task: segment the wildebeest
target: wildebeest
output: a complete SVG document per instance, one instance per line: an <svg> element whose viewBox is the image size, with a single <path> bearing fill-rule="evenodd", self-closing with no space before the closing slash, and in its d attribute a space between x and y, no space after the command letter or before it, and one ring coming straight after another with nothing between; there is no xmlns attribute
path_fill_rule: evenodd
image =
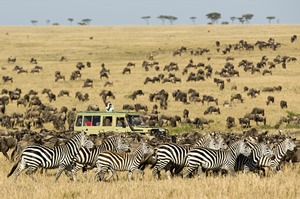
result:
<svg viewBox="0 0 300 199"><path fill-rule="evenodd" d="M67 90L61 90L58 95L58 97L65 96L63 95L69 96L69 91Z"/></svg>
<svg viewBox="0 0 300 199"><path fill-rule="evenodd" d="M281 100L280 102L280 106L283 110L283 108L287 108L288 106L287 107L287 102L283 100Z"/></svg>
<svg viewBox="0 0 300 199"><path fill-rule="evenodd" d="M231 95L230 101L232 102L232 101L236 99L241 101L242 104L244 101L241 94L239 93L237 94Z"/></svg>
<svg viewBox="0 0 300 199"><path fill-rule="evenodd" d="M251 114L260 114L264 116L264 110L265 109L256 107L252 109Z"/></svg>
<svg viewBox="0 0 300 199"><path fill-rule="evenodd" d="M211 114L212 112L216 112L216 113L220 114L220 108L215 106L210 106L204 111L204 115Z"/></svg>
<svg viewBox="0 0 300 199"><path fill-rule="evenodd" d="M208 105L209 103L210 102L215 102L217 106L218 104L218 98L206 95L203 95L202 105L203 103L204 105L204 101L207 101Z"/></svg>
<svg viewBox="0 0 300 199"><path fill-rule="evenodd" d="M30 63L37 64L37 59L36 59L32 57L30 60Z"/></svg>
<svg viewBox="0 0 300 199"><path fill-rule="evenodd" d="M258 115L260 114L255 114L254 120L258 126L258 122L263 122L265 126L266 124L266 117L264 116Z"/></svg>
<svg viewBox="0 0 300 199"><path fill-rule="evenodd" d="M2 76L2 78L4 82L4 83L8 81L9 81L13 82L13 78L9 76Z"/></svg>
<svg viewBox="0 0 300 199"><path fill-rule="evenodd" d="M105 72L101 73L100 74L100 79L104 78L104 77L108 79L109 79L108 74Z"/></svg>
<svg viewBox="0 0 300 199"><path fill-rule="evenodd" d="M12 63L16 62L16 58L14 57L15 58L9 57L7 61L8 63L12 62Z"/></svg>
<svg viewBox="0 0 300 199"><path fill-rule="evenodd" d="M131 73L131 69L127 67L126 66L123 70L122 74L124 74L128 72L130 75Z"/></svg>
<svg viewBox="0 0 300 199"><path fill-rule="evenodd" d="M100 110L98 105L92 104L90 104L87 109L87 111L99 111Z"/></svg>
<svg viewBox="0 0 300 199"><path fill-rule="evenodd" d="M267 102L266 102L268 106L270 103L270 102L274 103L274 96L268 96L267 98Z"/></svg>
<svg viewBox="0 0 300 199"><path fill-rule="evenodd" d="M214 78L214 82L218 84L216 85L223 84L224 84L224 80L218 79L219 78Z"/></svg>
<svg viewBox="0 0 300 199"><path fill-rule="evenodd" d="M109 86L113 86L113 81L107 81L104 83L104 87Z"/></svg>
<svg viewBox="0 0 300 199"><path fill-rule="evenodd" d="M125 110L129 111L130 110L135 110L135 107L133 105L125 104L124 104L122 109Z"/></svg>
<svg viewBox="0 0 300 199"><path fill-rule="evenodd" d="M243 128L249 128L250 126L250 120L247 118L239 118L239 122L241 126L242 125Z"/></svg>
<svg viewBox="0 0 300 199"><path fill-rule="evenodd" d="M234 126L235 122L235 118L230 116L228 116L226 120L227 126L227 128L230 128Z"/></svg>

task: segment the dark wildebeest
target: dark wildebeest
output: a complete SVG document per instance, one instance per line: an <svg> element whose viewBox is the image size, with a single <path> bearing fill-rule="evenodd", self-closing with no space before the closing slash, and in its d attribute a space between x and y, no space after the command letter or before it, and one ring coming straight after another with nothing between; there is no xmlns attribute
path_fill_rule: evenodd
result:
<svg viewBox="0 0 300 199"><path fill-rule="evenodd" d="M204 105L204 101L207 101L209 105L209 102L215 102L217 106L218 104L218 98L213 97L211 96L203 95L202 105L203 103Z"/></svg>
<svg viewBox="0 0 300 199"><path fill-rule="evenodd" d="M131 69L127 67L126 66L123 70L122 74L125 74L127 71L130 75L131 73Z"/></svg>
<svg viewBox="0 0 300 199"><path fill-rule="evenodd" d="M258 108L256 107L252 109L251 114L260 114L264 116L264 109L262 108Z"/></svg>
<svg viewBox="0 0 300 199"><path fill-rule="evenodd" d="M287 102L283 100L281 100L280 102L280 106L283 110L283 108L287 108Z"/></svg>
<svg viewBox="0 0 300 199"><path fill-rule="evenodd" d="M92 104L90 104L87 109L87 111L99 111L100 110L98 105Z"/></svg>
<svg viewBox="0 0 300 199"><path fill-rule="evenodd" d="M235 122L235 118L234 118L230 116L228 116L226 120L227 124L227 128L230 128L234 126Z"/></svg>
<svg viewBox="0 0 300 199"><path fill-rule="evenodd" d="M267 103L266 101L267 105L269 105L270 102L274 103L274 96L268 96L267 99Z"/></svg>
<svg viewBox="0 0 300 199"><path fill-rule="evenodd" d="M220 108L215 106L210 106L204 111L204 115L211 114L212 112L216 112L216 113L220 114Z"/></svg>
<svg viewBox="0 0 300 199"><path fill-rule="evenodd" d="M258 122L263 122L265 126L266 124L266 117L264 116L258 115L260 114L255 114L254 120L256 123L257 126L258 124Z"/></svg>
<svg viewBox="0 0 300 199"><path fill-rule="evenodd" d="M13 78L9 76L2 76L2 78L4 82L4 83L8 81L9 81L13 82Z"/></svg>
<svg viewBox="0 0 300 199"><path fill-rule="evenodd" d="M109 78L106 72L102 72L104 73L100 73L100 79L102 79L104 77L108 79Z"/></svg>
<svg viewBox="0 0 300 199"><path fill-rule="evenodd" d="M250 126L250 120L247 118L239 118L239 122L242 127L245 128L249 128ZM243 126L244 125L246 126Z"/></svg>
<svg viewBox="0 0 300 199"><path fill-rule="evenodd" d="M49 102L52 102L52 100L56 101L56 95L51 92L49 94L48 92Z"/></svg>
<svg viewBox="0 0 300 199"><path fill-rule="evenodd" d="M65 95L69 96L69 91L65 90L61 90L58 95L58 97L64 96Z"/></svg>
<svg viewBox="0 0 300 199"><path fill-rule="evenodd" d="M135 110L135 107L133 105L125 104L124 104L122 109L125 110L129 111L130 110Z"/></svg>
<svg viewBox="0 0 300 199"><path fill-rule="evenodd" d="M188 118L189 116L189 110L185 109L184 108L183 114L183 118Z"/></svg>

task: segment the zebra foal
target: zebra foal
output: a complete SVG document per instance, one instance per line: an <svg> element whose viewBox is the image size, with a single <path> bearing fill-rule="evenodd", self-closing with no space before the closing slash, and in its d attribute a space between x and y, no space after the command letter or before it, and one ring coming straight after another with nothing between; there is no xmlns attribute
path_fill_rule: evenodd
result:
<svg viewBox="0 0 300 199"><path fill-rule="evenodd" d="M126 140L124 136L118 135L105 140L104 140L102 144L98 146L94 146L92 149L88 149L84 147L82 147L76 157L75 166L72 170L73 176L73 180L76 181L77 171L81 169L82 167L83 174L86 180L87 178L87 171L86 167L89 166L92 168L96 167L96 162L98 157L100 153L106 150L117 151L115 152L123 153L129 151L131 151L131 147L130 143Z"/></svg>
<svg viewBox="0 0 300 199"><path fill-rule="evenodd" d="M101 153L100 154L96 162L97 168L96 172L94 174L94 179L95 181L98 175L101 181L104 177L105 173L108 172L110 173L109 177L105 180L109 180L115 174L118 180L118 176L116 172L117 171L129 171L128 176L129 180L133 179L132 178L132 174L135 173L141 173L141 179L143 176L144 172L138 168L144 156L144 155L148 155L153 153L153 150L151 146L146 143L141 143L140 145L134 152L130 153L119 153L112 151L105 151Z"/></svg>
<svg viewBox="0 0 300 199"><path fill-rule="evenodd" d="M15 174L14 180L16 181L21 172L27 168L26 174L31 176L32 180L37 180L33 175L39 167L50 169L58 168L55 178L55 183L61 174L65 169L69 169L74 161L79 150L82 147L93 148L93 142L89 141L85 131L82 130L81 133L79 133L70 138L64 145L53 147L53 148L42 145L31 145L25 148L13 167L7 177L9 177L13 174L17 167L20 161L21 163L20 167L17 170Z"/></svg>
<svg viewBox="0 0 300 199"><path fill-rule="evenodd" d="M198 177L200 178L202 174L202 168L209 170L217 170L224 169L228 171L234 176L235 174L234 168L237 157L241 154L248 156L250 155L251 149L243 139L241 139L231 144L228 149L224 150L217 150L199 147L191 150L188 154L187 157L188 164L189 166L188 170L184 173L183 178L185 178L186 177L196 169L198 169Z"/></svg>

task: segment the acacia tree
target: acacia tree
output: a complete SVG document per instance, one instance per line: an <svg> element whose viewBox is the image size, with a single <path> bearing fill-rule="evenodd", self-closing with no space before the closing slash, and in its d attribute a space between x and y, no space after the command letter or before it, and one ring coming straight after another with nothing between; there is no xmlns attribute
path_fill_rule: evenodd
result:
<svg viewBox="0 0 300 199"><path fill-rule="evenodd" d="M148 16L147 16L140 17L146 21L147 25L149 25L149 19L152 17Z"/></svg>
<svg viewBox="0 0 300 199"><path fill-rule="evenodd" d="M231 17L230 18L232 22L232 24L233 24L236 18L236 17L233 16Z"/></svg>
<svg viewBox="0 0 300 199"><path fill-rule="evenodd" d="M46 20L47 25L48 25L50 24L50 20L48 20L50 19Z"/></svg>
<svg viewBox="0 0 300 199"><path fill-rule="evenodd" d="M254 15L252 14L246 14L242 15L243 19L244 17L246 21L246 23L248 23L249 25L250 21Z"/></svg>
<svg viewBox="0 0 300 199"><path fill-rule="evenodd" d="M192 21L195 26L196 17L190 17L190 18Z"/></svg>
<svg viewBox="0 0 300 199"><path fill-rule="evenodd" d="M164 25L164 22L167 16L163 15L158 16L157 18L162 20L162 25Z"/></svg>
<svg viewBox="0 0 300 199"><path fill-rule="evenodd" d="M215 24L218 20L219 19L221 18L221 14L216 12L214 12L206 14L207 18L211 20L211 24Z"/></svg>
<svg viewBox="0 0 300 199"><path fill-rule="evenodd" d="M240 18L236 18L240 21L240 23L244 24L245 20L243 17L238 17Z"/></svg>
<svg viewBox="0 0 300 199"><path fill-rule="evenodd" d="M72 22L75 20L72 18L68 18L68 21L70 21L70 25L72 25Z"/></svg>
<svg viewBox="0 0 300 199"><path fill-rule="evenodd" d="M87 19L84 19L81 21L87 25L89 25L91 21L91 19L85 18Z"/></svg>
<svg viewBox="0 0 300 199"><path fill-rule="evenodd" d="M166 19L168 19L170 23L170 25L173 25L173 21L177 20L177 17L173 16L166 16Z"/></svg>
<svg viewBox="0 0 300 199"><path fill-rule="evenodd" d="M38 21L36 20L31 20L31 23L35 26L37 22L38 24Z"/></svg>
<svg viewBox="0 0 300 199"><path fill-rule="evenodd" d="M276 18L273 16L267 16L269 17L265 17L269 20L269 24L272 22L270 21Z"/></svg>

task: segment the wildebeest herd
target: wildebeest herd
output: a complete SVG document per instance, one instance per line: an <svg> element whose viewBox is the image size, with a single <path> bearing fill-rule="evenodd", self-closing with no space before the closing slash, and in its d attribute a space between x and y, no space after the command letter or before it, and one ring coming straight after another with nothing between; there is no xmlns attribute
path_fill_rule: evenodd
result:
<svg viewBox="0 0 300 199"><path fill-rule="evenodd" d="M198 174L203 169L225 169L232 173L232 165L217 165L200 162L203 160L197 154L202 152L197 151L197 147L201 146L209 152L209 150L226 150L235 151L236 157L230 157L233 162L240 155L248 156L252 148L250 143L256 143L247 136L242 138L237 134L217 133L201 136L194 132L178 136L166 135L153 135L147 138L138 134L128 134L130 144L134 143L147 142L135 147L135 155L124 156L112 153L99 155L93 161L98 168L94 178L103 179L105 172L109 172L111 176L117 175L116 170L130 170L134 172L143 173L139 167L153 161L154 174L160 175L160 169L165 169L169 177L180 172L183 167L189 166L188 172L184 174L184 178L188 176L198 167ZM35 143L50 146L51 149L65 144L66 138L71 138L77 108L64 106L60 107L51 106L51 103L56 102L57 98L73 96L81 102L89 101L89 92L83 93L79 91L74 94L63 87L59 93L54 93L51 88L45 88L41 91L31 90L25 93L21 87L13 89L2 89L0 99L0 109L2 113L0 119L2 127L10 131L1 136L1 150L6 157L9 148L14 148L12 155L20 157L22 153L20 147L24 140L26 144ZM221 99L208 93L199 94L200 90L191 88L186 90L174 88L174 92L169 92L164 89L159 89L155 92L149 93L149 101L156 103L151 110L147 102L141 103L123 104L123 110L129 111L133 110L142 112L141 116L143 124L152 126L173 127L184 124L190 124L197 128L209 128L213 121L206 119L206 115L222 114L222 109L228 107L235 107L237 103L244 103L259 96L263 92L269 92L275 95L269 95L263 104L272 105L269 103L279 102L278 108L284 109L288 107L288 100L276 98L276 92L283 92L285 88L280 85L269 85L261 89L244 87L242 91L232 95L229 99ZM152 68L162 72L156 76L145 77L144 85L146 86L150 83L163 85L168 84L179 84L184 81L189 82L210 81L222 91L233 77L238 78L245 72L254 75L260 73L264 76L273 75L276 68L281 67L287 69L289 63L298 61L295 57L279 55L275 57L264 56L255 63L249 60L241 60L236 68L231 62L235 57L227 56L223 69L216 71L212 65L200 62L196 64L193 58L197 56L208 55L212 49L205 48L191 49L184 46L174 51L173 56L183 56L187 54L192 57L184 68L180 67L180 65L173 61L163 67L159 67L159 62L154 60L154 55L149 56L150 59L141 63L143 70L151 72ZM267 41L257 41L254 45L242 40L235 44L228 44L222 49L219 41L216 42L216 50L226 56L233 51L252 51L257 47L260 51L267 50L275 51L281 47L281 43L275 42L275 38L271 38ZM251 128L251 123L267 125L267 115L262 107L253 107L252 111L237 118L230 116L224 119L228 128L236 127L236 119L243 128ZM182 110L182 116L176 115L160 114L160 111L168 111L168 104L174 101L181 102L187 104L203 105L207 106L204 112L197 117L191 118L187 109ZM65 71L56 71L52 77L54 82L73 81L82 78L82 71L94 67L93 63L89 62L77 62L76 70L71 73L69 80ZM242 160L249 170L257 172L264 163L275 171L283 160L276 160L276 155L268 156L271 150L266 150L262 153L264 162L256 162L256 166L247 157ZM264 144L268 141L279 145L287 140L285 155L294 148L293 141L281 135L270 137L260 134L255 130L251 130L244 133L253 131L255 135L262 135ZM179 149L184 155L185 159L177 159L173 162L166 162L167 157L163 156L163 150L167 150L180 144ZM105 162L105 155L110 159L115 157L136 161L133 168L122 165L111 165L111 161ZM13 70L18 74L35 73L41 73L47 68L37 65L30 70L23 69L23 67L16 65ZM108 68L102 63L99 79L106 80L104 87L114 85L110 78L111 74ZM112 90L102 90L99 95L105 105L108 100L117 99L122 96L115 95ZM278 117L278 124L287 123L300 124L300 118L296 116ZM121 75L131 75L139 65L129 61L125 68L119 71ZM24 113L7 111L7 104L16 102L17 107L21 106L28 107ZM134 101L148 93L136 87L128 97ZM64 169L72 170L80 165L80 157L77 162L71 161L66 163L60 168L60 172ZM103 136L108 140L107 134L91 136L95 146L101 146ZM85 78L82 87L94 88L95 79ZM15 84L12 76L2 75L3 84ZM86 110L91 111L97 111L101 109L97 104L91 103ZM38 163L30 168L28 174L34 173L37 167L49 168ZM73 149L80 155L79 147L91 144L82 142ZM52 122L55 131L45 129L44 125ZM7 63L12 64L17 62L17 58L9 57ZM43 63L32 57L29 61L32 64ZM47 96L49 102L42 102L41 96ZM40 133L33 132L31 128L40 129ZM196 143L201 138L205 139L205 143ZM69 61L63 55L59 61ZM237 90L238 85L233 85L230 90ZM220 100L224 100L223 107L219 107ZM297 37L292 36L291 42L295 41ZM100 137L100 141L96 142L95 139ZM180 146L186 143L188 147ZM140 157L148 156L145 160ZM116 152L123 152L119 148ZM212 58L207 56L208 61ZM277 150L275 146L273 152ZM54 165L59 167L63 165ZM218 157L217 153L214 157Z"/></svg>

